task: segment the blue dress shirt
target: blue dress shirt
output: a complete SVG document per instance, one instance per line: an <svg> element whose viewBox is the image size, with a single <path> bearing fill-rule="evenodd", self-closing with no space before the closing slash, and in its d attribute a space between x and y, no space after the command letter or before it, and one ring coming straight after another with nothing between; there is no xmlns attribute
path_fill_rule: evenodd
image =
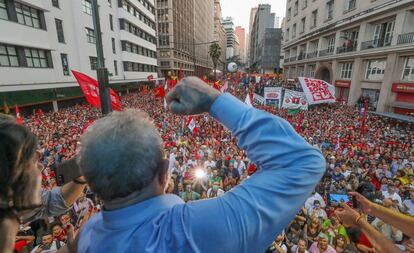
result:
<svg viewBox="0 0 414 253"><path fill-rule="evenodd" d="M111 211L103 211L89 220L80 233L77 252L151 252L155 253L174 252L181 253L200 252L204 253L237 252L264 252L278 234L288 225L314 188L325 170L325 161L319 150L309 145L303 138L299 136L288 122L271 114L249 107L230 94L223 94L215 102L210 110L211 115L229 129L237 137L239 146L247 151L248 157L262 169L219 198L197 201L186 204L176 195L161 195L125 208Z"/></svg>

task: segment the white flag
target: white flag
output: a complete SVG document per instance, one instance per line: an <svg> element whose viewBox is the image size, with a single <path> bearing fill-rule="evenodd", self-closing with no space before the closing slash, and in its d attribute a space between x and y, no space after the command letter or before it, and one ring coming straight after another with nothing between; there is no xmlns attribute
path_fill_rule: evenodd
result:
<svg viewBox="0 0 414 253"><path fill-rule="evenodd" d="M244 103L251 107L253 107L251 103L250 95L248 92L245 100Z"/></svg>
<svg viewBox="0 0 414 253"><path fill-rule="evenodd" d="M189 116L187 124L187 126L192 132L196 126L195 120L194 120L192 116Z"/></svg>
<svg viewBox="0 0 414 253"><path fill-rule="evenodd" d="M335 86L332 85L323 80L317 79L308 78L302 77L298 77L299 80L309 105L319 104L326 103L332 103L336 102L335 93Z"/></svg>

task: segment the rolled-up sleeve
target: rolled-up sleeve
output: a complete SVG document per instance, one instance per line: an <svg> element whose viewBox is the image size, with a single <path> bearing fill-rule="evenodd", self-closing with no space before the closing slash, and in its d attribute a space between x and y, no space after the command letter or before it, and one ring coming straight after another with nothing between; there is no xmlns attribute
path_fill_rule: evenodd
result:
<svg viewBox="0 0 414 253"><path fill-rule="evenodd" d="M231 131L238 140L239 147L247 151L248 157L261 169L248 179L221 197L177 206L172 209L171 217L180 217L170 224L180 225L181 229L177 229L177 238L185 236L191 252L264 252L278 233L282 231L294 217L322 176L325 169L325 161L320 151L307 143L302 137L298 135L289 123L278 117L256 109L249 107L234 97L228 94L223 94L216 100L209 113Z"/></svg>

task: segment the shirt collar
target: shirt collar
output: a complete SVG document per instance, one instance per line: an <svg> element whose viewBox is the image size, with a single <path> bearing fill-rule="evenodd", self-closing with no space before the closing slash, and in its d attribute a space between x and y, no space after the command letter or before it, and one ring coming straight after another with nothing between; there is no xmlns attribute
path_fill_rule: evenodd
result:
<svg viewBox="0 0 414 253"><path fill-rule="evenodd" d="M174 206L178 204L184 204L184 201L175 195L168 194L157 196L152 198L121 209L113 210L110 211L102 210L102 217L105 224L107 226L114 229L131 226L133 224L137 224L141 223L147 219L152 216L156 216L163 211L169 209Z"/></svg>

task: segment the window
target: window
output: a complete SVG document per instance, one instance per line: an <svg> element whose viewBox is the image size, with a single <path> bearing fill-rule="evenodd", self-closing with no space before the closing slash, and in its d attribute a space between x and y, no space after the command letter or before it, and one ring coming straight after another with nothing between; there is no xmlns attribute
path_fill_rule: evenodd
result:
<svg viewBox="0 0 414 253"><path fill-rule="evenodd" d="M17 55L17 51L15 47L14 46L2 45L0 43L0 66L7 66L11 67L15 66L19 66L18 56Z"/></svg>
<svg viewBox="0 0 414 253"><path fill-rule="evenodd" d="M111 0L108 0L108 6L111 7L112 7L112 3Z"/></svg>
<svg viewBox="0 0 414 253"><path fill-rule="evenodd" d="M414 81L414 57L408 57L406 60L405 66L403 72L402 80L405 81Z"/></svg>
<svg viewBox="0 0 414 253"><path fill-rule="evenodd" d="M290 30L291 29L287 28L286 33L286 40L287 42L290 38Z"/></svg>
<svg viewBox="0 0 414 253"><path fill-rule="evenodd" d="M153 36L147 33L141 29L134 25L123 19L121 19L120 22L120 28L121 30L125 30L132 34L133 34L143 39L148 41L153 44L156 44L156 38ZM160 45L169 45L169 37L168 35L164 36L165 35L159 35L158 38L159 36ZM165 40L165 44L161 43Z"/></svg>
<svg viewBox="0 0 414 253"><path fill-rule="evenodd" d="M61 54L61 58L63 73L64 76L68 76L70 75L69 70L69 66L67 56L67 54Z"/></svg>
<svg viewBox="0 0 414 253"><path fill-rule="evenodd" d="M116 49L115 38L111 38L112 42L112 49L114 54L116 54Z"/></svg>
<svg viewBox="0 0 414 253"><path fill-rule="evenodd" d="M352 71L353 63L342 63L341 66L341 78L344 79L351 79L352 77Z"/></svg>
<svg viewBox="0 0 414 253"><path fill-rule="evenodd" d="M114 30L113 25L113 17L110 13L109 16L109 18L110 28L112 32Z"/></svg>
<svg viewBox="0 0 414 253"><path fill-rule="evenodd" d="M117 62L118 61L114 60L114 68L115 76L119 75L118 74L118 69Z"/></svg>
<svg viewBox="0 0 414 253"><path fill-rule="evenodd" d="M294 4L294 15L295 17L298 13L298 0L296 0Z"/></svg>
<svg viewBox="0 0 414 253"><path fill-rule="evenodd" d="M326 16L327 16L326 19L328 20L333 19L334 6L334 2L335 1L331 0L327 2L326 7L326 13L327 11Z"/></svg>
<svg viewBox="0 0 414 253"><path fill-rule="evenodd" d="M138 18L143 22L150 27L154 29L156 28L155 23L154 21L153 21L143 13L137 8L129 3L128 1L124 0L122 0L122 8L126 11L128 12L132 15ZM156 13L151 10L153 8L148 8L146 9L150 10L153 14ZM144 5L150 7L149 4L146 4Z"/></svg>
<svg viewBox="0 0 414 253"><path fill-rule="evenodd" d="M94 30L89 28L85 28L87 39L88 42L94 44L96 44L96 39L95 35Z"/></svg>
<svg viewBox="0 0 414 253"><path fill-rule="evenodd" d="M56 28L58 40L58 42L63 43L65 42L63 28L62 20L56 19L55 20Z"/></svg>
<svg viewBox="0 0 414 253"><path fill-rule="evenodd" d="M55 8L59 8L59 0L52 0L52 6L57 7Z"/></svg>
<svg viewBox="0 0 414 253"><path fill-rule="evenodd" d="M291 17L291 8L289 8L287 12L287 19L289 20Z"/></svg>
<svg viewBox="0 0 414 253"><path fill-rule="evenodd" d="M316 27L317 23L317 20L318 10L316 10L312 12L311 17L311 21L310 28L312 28Z"/></svg>
<svg viewBox="0 0 414 253"><path fill-rule="evenodd" d="M305 31L306 22L306 18L302 18L301 20L300 33L304 33Z"/></svg>
<svg viewBox="0 0 414 253"><path fill-rule="evenodd" d="M303 0L303 4L302 9L303 9L307 8L308 0Z"/></svg>
<svg viewBox="0 0 414 253"><path fill-rule="evenodd" d="M296 36L296 24L297 23L293 24L292 31L292 38L295 38Z"/></svg>
<svg viewBox="0 0 414 253"><path fill-rule="evenodd" d="M29 67L40 68L48 68L49 66L45 50L35 49L25 48L24 50L28 68Z"/></svg>
<svg viewBox="0 0 414 253"><path fill-rule="evenodd" d="M356 0L346 0L346 11L350 11L356 8Z"/></svg>
<svg viewBox="0 0 414 253"><path fill-rule="evenodd" d="M8 19L7 7L6 6L5 0L0 0L0 19Z"/></svg>
<svg viewBox="0 0 414 253"><path fill-rule="evenodd" d="M328 40L328 47L327 49L329 53L333 53L335 48L335 36L331 36L333 37L330 37L326 40Z"/></svg>
<svg viewBox="0 0 414 253"><path fill-rule="evenodd" d="M91 56L89 57L90 61L91 70L97 70L97 57L93 57Z"/></svg>
<svg viewBox="0 0 414 253"><path fill-rule="evenodd" d="M384 60L370 60L368 62L365 79L368 80L373 80L375 81L382 80L384 75L386 65L386 61Z"/></svg>
<svg viewBox="0 0 414 253"><path fill-rule="evenodd" d="M33 8L26 5L24 5L18 2L15 2L15 6L18 23L19 23L33 27L38 28L40 28L40 23L39 12L38 10Z"/></svg>
<svg viewBox="0 0 414 253"><path fill-rule="evenodd" d="M87 14L90 15L92 15L92 5L91 0L82 0L82 11Z"/></svg>
<svg viewBox="0 0 414 253"><path fill-rule="evenodd" d="M310 65L308 66L309 72L309 76L310 78L314 78L315 76L315 65Z"/></svg>

